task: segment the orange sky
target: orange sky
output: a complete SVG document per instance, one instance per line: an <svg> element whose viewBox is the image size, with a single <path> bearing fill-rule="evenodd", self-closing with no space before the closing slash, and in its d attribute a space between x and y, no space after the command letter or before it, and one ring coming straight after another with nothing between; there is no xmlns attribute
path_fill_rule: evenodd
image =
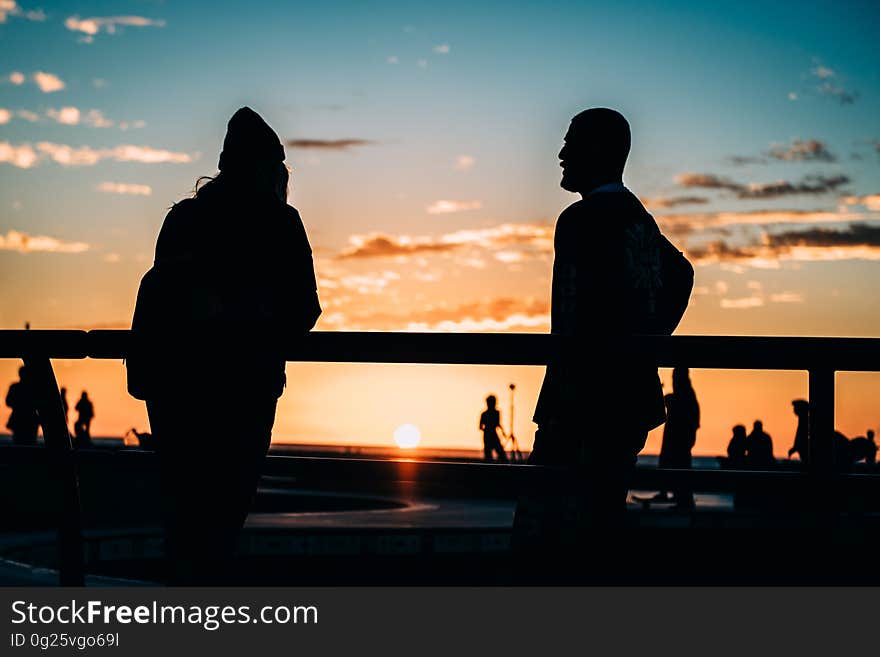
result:
<svg viewBox="0 0 880 657"><path fill-rule="evenodd" d="M542 375L542 368L495 366L386 365L292 363L288 365L289 386L279 404L274 434L275 442L294 442L392 446L394 428L408 422L420 427L423 447L480 448L477 420L487 393L498 395L504 428L508 428L509 398L507 383L516 382L516 433L522 447L530 447L535 429L530 419ZM762 419L778 456L784 456L793 441L796 423L789 401L807 396L807 373L716 370L694 370L691 375L701 405L702 421L694 454L714 455L724 453L733 423L751 424L755 419ZM125 374L121 362L56 361L55 366L60 383L68 386L72 406L85 384L96 406L94 435L119 436L132 425L142 430L148 425L143 404L125 395ZM849 436L862 435L868 427L877 429L876 400L880 385L880 374L844 373L838 375L837 426ZM218 390L218 412L234 412L234 390ZM658 452L662 428L651 433L645 452ZM16 365L4 360L0 374L9 381ZM671 371L661 370L664 387L671 385Z"/></svg>

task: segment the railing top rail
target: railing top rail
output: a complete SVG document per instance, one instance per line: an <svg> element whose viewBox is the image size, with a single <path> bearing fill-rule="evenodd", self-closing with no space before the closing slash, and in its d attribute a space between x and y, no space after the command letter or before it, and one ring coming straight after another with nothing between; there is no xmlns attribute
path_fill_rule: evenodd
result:
<svg viewBox="0 0 880 657"><path fill-rule="evenodd" d="M403 363L539 365L544 364L571 339L546 334L478 333L340 332L317 331L291 340L286 356L289 361ZM625 340L620 348L651 358L661 366L685 365L696 368L867 371L880 371L880 338L688 336L640 336ZM18 358L27 353L41 353L53 358L77 359L81 358L120 359L125 357L130 336L129 330L0 330L0 358ZM229 344L228 351L247 350L248 344Z"/></svg>

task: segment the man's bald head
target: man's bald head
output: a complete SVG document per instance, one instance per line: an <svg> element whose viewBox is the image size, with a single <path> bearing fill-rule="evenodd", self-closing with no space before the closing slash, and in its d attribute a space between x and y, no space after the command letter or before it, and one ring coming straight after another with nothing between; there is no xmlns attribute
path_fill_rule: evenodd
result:
<svg viewBox="0 0 880 657"><path fill-rule="evenodd" d="M562 187L569 191L584 193L601 184L622 180L623 170L630 150L631 136L629 123L619 112L606 108L591 108L576 115L572 120L565 138L565 144L559 154L563 171Z"/></svg>

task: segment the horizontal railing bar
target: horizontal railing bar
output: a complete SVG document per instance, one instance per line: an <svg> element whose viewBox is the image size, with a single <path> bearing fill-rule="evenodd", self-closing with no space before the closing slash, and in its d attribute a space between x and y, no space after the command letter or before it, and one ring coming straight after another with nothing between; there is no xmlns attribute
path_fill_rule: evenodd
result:
<svg viewBox="0 0 880 657"><path fill-rule="evenodd" d="M378 481L389 482L413 481L428 484L443 484L463 488L477 488L485 490L509 491L524 485L557 485L566 473L576 473L564 468L518 464L472 463L399 459L375 459L271 455L266 458L263 475L302 478L306 481L374 484ZM665 469L638 465L631 481L631 488L659 489L685 486L701 492L761 491L803 487L809 484L808 477L804 472L785 470L733 470ZM76 452L77 460L102 468L116 466L125 468L127 459L148 467L158 467L156 453L139 450L114 451L91 449ZM41 465L49 455L42 447L0 446L0 464L15 465ZM844 489L877 491L878 475L841 473L834 478Z"/></svg>
<svg viewBox="0 0 880 657"><path fill-rule="evenodd" d="M317 332L293 339L285 355L291 361L330 362L519 365L544 365L557 353L571 347L574 340L546 334L487 334L383 332ZM685 365L694 368L790 370L828 369L838 371L880 371L880 339L870 338L688 336L640 336L621 341L620 350L650 359L662 366ZM46 353L52 358L79 358L122 359L126 355L130 330L29 330L0 331L0 358L17 358L27 351ZM226 353L246 352L251 345L231 342Z"/></svg>
<svg viewBox="0 0 880 657"><path fill-rule="evenodd" d="M70 359L81 359L89 356L89 337L87 331L79 330L0 330L0 358L21 358L28 353L38 353L47 355L51 358Z"/></svg>

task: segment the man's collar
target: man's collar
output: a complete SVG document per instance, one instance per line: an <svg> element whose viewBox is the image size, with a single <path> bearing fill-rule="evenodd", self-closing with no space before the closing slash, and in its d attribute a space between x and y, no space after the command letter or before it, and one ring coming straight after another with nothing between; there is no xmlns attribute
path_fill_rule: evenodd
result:
<svg viewBox="0 0 880 657"><path fill-rule="evenodd" d="M623 191L626 189L622 182L615 182L602 184L583 194L583 199L596 193L615 192Z"/></svg>

